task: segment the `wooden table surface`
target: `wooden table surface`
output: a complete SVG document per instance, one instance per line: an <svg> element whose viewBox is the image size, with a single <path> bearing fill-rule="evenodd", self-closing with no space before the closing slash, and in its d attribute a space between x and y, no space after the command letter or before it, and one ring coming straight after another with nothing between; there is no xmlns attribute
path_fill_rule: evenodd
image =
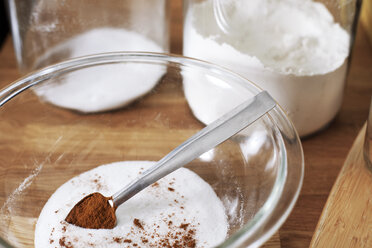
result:
<svg viewBox="0 0 372 248"><path fill-rule="evenodd" d="M362 127L367 118L368 110L372 94L372 46L369 42L365 31L362 25L359 25L351 59L351 63L346 85L344 99L341 110L335 119L328 128L308 138L302 140L305 157L305 175L303 187L299 198L293 211L285 223L280 229L279 232L281 247L308 247L325 203L331 189L355 138ZM17 69L11 38L10 36L0 50L0 88L17 79L20 75ZM171 17L171 53L182 54L182 13L180 0L171 1L172 12Z"/></svg>

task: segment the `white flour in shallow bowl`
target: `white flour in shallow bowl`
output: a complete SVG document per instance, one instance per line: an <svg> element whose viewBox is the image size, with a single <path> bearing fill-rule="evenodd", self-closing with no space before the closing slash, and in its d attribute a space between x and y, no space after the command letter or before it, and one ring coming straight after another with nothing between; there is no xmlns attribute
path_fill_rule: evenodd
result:
<svg viewBox="0 0 372 248"><path fill-rule="evenodd" d="M35 248L58 247L64 248L81 247L172 247L177 244L183 247L193 247L193 241L199 247L212 247L222 242L227 237L228 225L224 206L211 187L195 173L185 168L180 168L142 191L119 207L116 211L117 221L116 227L112 229L85 229L66 223L64 219L75 204L85 196L94 192L99 192L106 196L110 196L139 175L143 171L153 165L156 162L142 161L128 161L103 165L82 174L70 180L57 189L55 193L51 196L41 212L36 225L35 234ZM135 224L136 219L142 227Z"/></svg>
<svg viewBox="0 0 372 248"><path fill-rule="evenodd" d="M199 58L225 66L239 73L268 91L287 112L300 135L304 136L312 133L323 127L332 120L338 111L341 104L349 50L349 34L339 24L335 23L331 14L323 4L307 0L234 0L221 1L226 8L228 15L227 23L234 28L239 27L239 31L233 30L231 34L225 34L218 28L214 14L212 0L192 5L186 15L184 29L184 55ZM187 86L191 81L184 80L186 95L202 95L200 91L211 92L210 86L206 84L197 88ZM212 110L205 111L193 106L193 111L196 116L202 116L206 119L213 120L220 116ZM233 96L227 96L220 101L229 110L237 104ZM189 102L196 101L188 97ZM205 83L199 80L200 85ZM200 104L189 104L196 106Z"/></svg>
<svg viewBox="0 0 372 248"><path fill-rule="evenodd" d="M54 81L36 88L35 93L43 100L57 106L74 110L86 113L106 111L122 107L151 91L164 74L166 70L165 66L151 64L121 63L119 64L102 65L84 69L66 74L65 76ZM135 32L123 29L111 28L101 28L88 31L77 36L53 48L40 58L39 63L43 63L57 54L66 53L71 58L97 53L123 51L140 51L163 52L165 51L153 41Z"/></svg>

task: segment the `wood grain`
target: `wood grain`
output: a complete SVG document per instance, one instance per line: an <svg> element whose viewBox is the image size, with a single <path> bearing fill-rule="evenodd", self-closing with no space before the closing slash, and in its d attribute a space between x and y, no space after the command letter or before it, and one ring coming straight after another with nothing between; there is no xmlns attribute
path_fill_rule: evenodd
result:
<svg viewBox="0 0 372 248"><path fill-rule="evenodd" d="M8 242L13 246L19 248L24 248L33 247L34 241L34 233L33 231L35 227L37 219L36 218L32 218L17 216L12 216L10 220L9 219L9 224L8 233L1 233L2 236L13 237L8 240Z"/></svg>
<svg viewBox="0 0 372 248"><path fill-rule="evenodd" d="M366 127L364 126L353 145L349 154L330 194L314 234L310 247L372 247L372 171L368 170L363 155L363 147Z"/></svg>
<svg viewBox="0 0 372 248"><path fill-rule="evenodd" d="M363 24L365 28L371 44L372 44L372 1L363 1L362 6L360 17L361 21Z"/></svg>

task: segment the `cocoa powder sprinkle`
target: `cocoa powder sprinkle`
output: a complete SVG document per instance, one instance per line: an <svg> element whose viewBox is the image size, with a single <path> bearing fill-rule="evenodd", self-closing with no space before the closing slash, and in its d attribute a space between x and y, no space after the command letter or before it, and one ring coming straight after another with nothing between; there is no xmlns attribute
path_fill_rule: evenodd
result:
<svg viewBox="0 0 372 248"><path fill-rule="evenodd" d="M140 220L136 218L133 220L134 225L141 229L144 229L142 224Z"/></svg>
<svg viewBox="0 0 372 248"><path fill-rule="evenodd" d="M185 230L186 230L189 225L190 224L181 224L179 227Z"/></svg>
<svg viewBox="0 0 372 248"><path fill-rule="evenodd" d="M72 242L67 242L66 239L66 237L63 237L59 239L59 244L61 247L68 248L74 248L71 243Z"/></svg>
<svg viewBox="0 0 372 248"><path fill-rule="evenodd" d="M159 185L159 183L157 182L154 183L150 186L154 187L158 187Z"/></svg>
<svg viewBox="0 0 372 248"><path fill-rule="evenodd" d="M114 236L113 241L117 243L122 243L123 242L123 238L119 237L115 237Z"/></svg>

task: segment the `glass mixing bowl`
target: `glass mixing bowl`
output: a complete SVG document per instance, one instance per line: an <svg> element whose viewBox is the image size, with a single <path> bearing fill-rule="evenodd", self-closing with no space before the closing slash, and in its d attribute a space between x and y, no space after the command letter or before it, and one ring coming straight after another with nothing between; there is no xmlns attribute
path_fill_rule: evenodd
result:
<svg viewBox="0 0 372 248"><path fill-rule="evenodd" d="M262 90L246 79L223 68L204 62L183 57L148 53L107 53L78 58L50 66L23 77L0 92L0 206L0 243L7 247L33 247L35 223L45 203L57 188L74 176L103 164L128 160L148 160L157 161L211 121L240 102L253 96ZM257 247L269 239L286 219L294 205L302 184L304 167L302 147L296 131L280 107L276 107L257 121L229 139L185 166L193 171L210 184L224 205L229 224L228 237L217 247ZM218 90L208 91L209 84L219 85ZM221 99L218 94L222 91L230 97Z"/></svg>

